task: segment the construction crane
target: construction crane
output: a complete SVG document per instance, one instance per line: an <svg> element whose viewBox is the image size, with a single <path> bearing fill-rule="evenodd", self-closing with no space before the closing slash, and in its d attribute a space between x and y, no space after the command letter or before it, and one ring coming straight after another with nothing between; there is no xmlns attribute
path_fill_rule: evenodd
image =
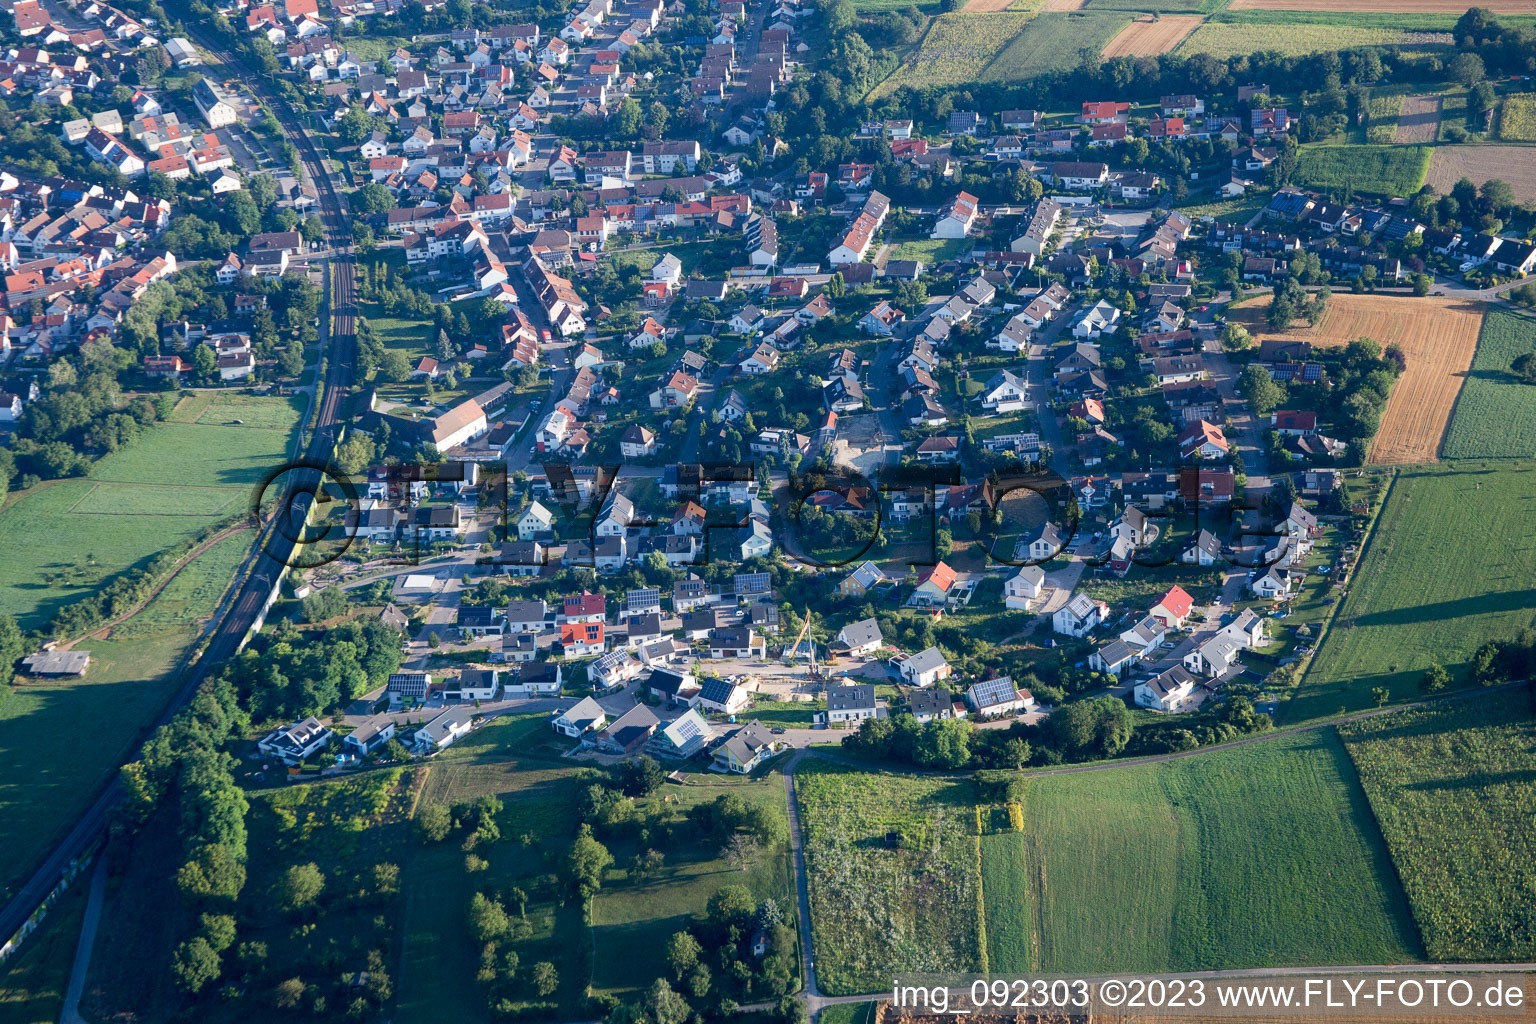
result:
<svg viewBox="0 0 1536 1024"><path fill-rule="evenodd" d="M816 649L815 640L810 635L812 622L810 609L807 605L803 618L803 624L793 643L789 647L786 656L786 661L791 661L797 658L800 646L803 642L808 644L809 652L809 678L813 683L820 677L816 657Z"/></svg>

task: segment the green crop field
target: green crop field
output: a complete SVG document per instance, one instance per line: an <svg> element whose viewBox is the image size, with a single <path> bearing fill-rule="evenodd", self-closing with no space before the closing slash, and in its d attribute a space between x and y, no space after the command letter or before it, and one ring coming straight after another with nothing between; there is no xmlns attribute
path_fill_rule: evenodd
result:
<svg viewBox="0 0 1536 1024"><path fill-rule="evenodd" d="M1286 722L1300 721L1373 706L1372 688L1385 687L1394 701L1419 697L1423 671L1438 662L1460 677L1465 663L1484 641L1513 637L1536 616L1536 542L1536 528L1529 511L1536 503L1536 471L1521 463L1497 463L1485 469L1476 463L1458 463L1400 470L1342 605L1304 680L1280 710Z"/></svg>
<svg viewBox="0 0 1536 1024"><path fill-rule="evenodd" d="M1027 867L1026 895L1010 905L985 894L988 935L1003 938L1010 949L1033 948L1030 963L999 961L992 969L1076 972L1217 969L1275 965L1402 962L1419 956L1412 921L1370 812L1342 746L1330 732L1313 732L1167 763L1032 779L1025 802L1025 832L992 836L983 846L983 879L1015 871L1021 853L1005 849L1010 842L1020 847Z"/></svg>
<svg viewBox="0 0 1536 1024"><path fill-rule="evenodd" d="M237 514L250 503L256 483L286 462L304 399L255 398L243 395L205 394L179 404L170 421L149 429L133 443L95 463L88 477L50 482L16 498L0 512L0 564L7 567L0 584L0 610L16 615L25 629L40 627L61 607L100 586L103 581L189 539L217 521ZM226 423L235 417L246 420L242 427Z"/></svg>
<svg viewBox="0 0 1536 1024"><path fill-rule="evenodd" d="M1511 364L1518 356L1536 351L1536 317L1499 307L1491 307L1483 320L1473 364L1459 394L1443 450L1445 458L1536 457L1536 389L1512 375Z"/></svg>
<svg viewBox="0 0 1536 1024"><path fill-rule="evenodd" d="M974 785L965 780L915 778L862 771L808 761L795 774L796 793L804 828L818 979L823 991L834 994L880 991L890 984L891 971L976 971L980 962Z"/></svg>
<svg viewBox="0 0 1536 1024"><path fill-rule="evenodd" d="M1316 52L1372 46L1402 46L1420 50L1444 50L1449 39L1441 39L1442 33L1428 33L1392 27L1348 26L1327 23L1322 17L1313 18L1308 11L1307 21L1286 23L1283 31L1276 31L1274 25L1265 22L1212 20L1201 26L1184 41L1177 51L1182 56L1203 52L1222 59L1263 51L1278 53L1284 56L1301 56Z"/></svg>
<svg viewBox="0 0 1536 1024"><path fill-rule="evenodd" d="M1536 93L1516 93L1505 96L1499 116L1498 128L1499 138L1505 141L1536 142Z"/></svg>
<svg viewBox="0 0 1536 1024"><path fill-rule="evenodd" d="M1530 960L1536 953L1536 834L1529 826L1536 816L1536 710L1529 693L1516 690L1342 725L1340 731L1388 843L1431 960Z"/></svg>
<svg viewBox="0 0 1536 1024"><path fill-rule="evenodd" d="M240 532L217 543L184 568L141 612L111 632L109 639L83 641L76 649L91 651L92 663L84 679L24 683L0 703L0 773L28 783L0 788L0 868L0 889L15 882L45 851L58 830L74 820L106 778L142 738L172 692L173 671L197 633L197 620L210 614L252 541L250 532ZM60 744L57 737L68 735L70 743Z"/></svg>
<svg viewBox="0 0 1536 1024"><path fill-rule="evenodd" d="M1390 196L1407 196L1422 186L1428 168L1430 149L1422 146L1346 146L1305 146L1298 155L1295 183L1321 189Z"/></svg>
<svg viewBox="0 0 1536 1024"><path fill-rule="evenodd" d="M1392 144L1396 135L1403 99L1402 95L1372 95L1367 103L1366 141L1373 144Z"/></svg>
<svg viewBox="0 0 1536 1024"><path fill-rule="evenodd" d="M1105 44L1126 25L1130 17L1127 12L1048 12L1037 15L1001 49L979 77L985 82L1008 82L1027 79L1052 71L1068 70L1079 65L1084 51L1096 61Z"/></svg>
<svg viewBox="0 0 1536 1024"><path fill-rule="evenodd" d="M871 99L884 95L903 85L918 88L978 81L993 59L1031 18L1030 14L1001 12L978 14L947 13L933 20L927 32L906 61L871 93Z"/></svg>

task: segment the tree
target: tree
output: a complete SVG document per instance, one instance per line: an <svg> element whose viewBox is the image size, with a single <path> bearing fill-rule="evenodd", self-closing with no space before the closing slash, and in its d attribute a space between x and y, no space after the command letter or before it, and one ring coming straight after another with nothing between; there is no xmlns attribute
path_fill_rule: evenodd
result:
<svg viewBox="0 0 1536 1024"><path fill-rule="evenodd" d="M709 921L722 927L727 927L733 925L742 926L751 920L757 909L756 902L750 890L745 886L737 884L721 886L709 899L706 911Z"/></svg>
<svg viewBox="0 0 1536 1024"><path fill-rule="evenodd" d="M666 951L666 960L679 981L698 963L702 948L696 939L688 931L679 931L669 939Z"/></svg>
<svg viewBox="0 0 1536 1024"><path fill-rule="evenodd" d="M1230 321L1223 327L1220 337L1220 343L1224 351L1231 352L1238 352L1250 348L1254 343L1251 333L1242 325L1234 321Z"/></svg>
<svg viewBox="0 0 1536 1024"><path fill-rule="evenodd" d="M1240 385L1255 414L1264 415L1279 407L1286 400L1286 391L1282 386L1275 382L1268 370L1256 364L1251 364L1244 369L1240 379Z"/></svg>
<svg viewBox="0 0 1536 1024"><path fill-rule="evenodd" d="M583 824L576 838L568 849L564 863L566 879L572 890L583 900L590 898L600 888L604 871L613 864L613 857L605 846L592 837L590 825Z"/></svg>
<svg viewBox="0 0 1536 1024"><path fill-rule="evenodd" d="M368 214L381 212L394 208L395 199L387 187L379 183L370 183L359 188L351 197L352 207L359 213Z"/></svg>
<svg viewBox="0 0 1536 1024"><path fill-rule="evenodd" d="M426 842L439 842L446 838L452 828L452 817L449 808L442 804L433 803L425 806L418 811L414 825L417 837Z"/></svg>
<svg viewBox="0 0 1536 1024"><path fill-rule="evenodd" d="M1512 371L1526 384L1536 384L1536 353L1524 353L1513 360L1511 366Z"/></svg>
<svg viewBox="0 0 1536 1024"><path fill-rule="evenodd" d="M1450 672L1437 663L1432 663L1428 670L1426 670L1423 681L1423 686L1426 691L1434 693L1444 690L1451 682Z"/></svg>
<svg viewBox="0 0 1536 1024"><path fill-rule="evenodd" d="M273 990L273 1001L275 1006L280 1009L293 1009L299 1007L307 988L301 978L293 977L280 982Z"/></svg>
<svg viewBox="0 0 1536 1024"><path fill-rule="evenodd" d="M280 884L279 899L280 904L287 912L294 912L308 908L316 902L324 889L326 878L315 863L311 862L301 865L295 865L289 868Z"/></svg>
<svg viewBox="0 0 1536 1024"><path fill-rule="evenodd" d="M653 1024L684 1024L688 1019L691 1011L686 1001L664 978L657 978L646 992L644 1003Z"/></svg>
<svg viewBox="0 0 1536 1024"><path fill-rule="evenodd" d="M1387 687L1378 686L1371 689L1372 697L1376 706L1380 707L1385 705L1390 699L1390 691Z"/></svg>
<svg viewBox="0 0 1536 1024"><path fill-rule="evenodd" d="M207 940L200 936L195 936L177 946L172 958L172 975L178 987L187 992L196 994L221 974L220 957Z"/></svg>
<svg viewBox="0 0 1536 1024"><path fill-rule="evenodd" d="M1486 68L1483 59L1475 53L1465 51L1458 54L1452 61L1449 69L1453 78L1461 84L1470 89L1487 78Z"/></svg>
<svg viewBox="0 0 1536 1024"><path fill-rule="evenodd" d="M221 914L209 914L205 913L200 916L201 932L215 952L221 952L233 944L236 934L236 925L233 916Z"/></svg>
<svg viewBox="0 0 1536 1024"><path fill-rule="evenodd" d="M217 372L218 361L212 349L206 345L199 344L192 353L192 369L197 379L207 381Z"/></svg>
<svg viewBox="0 0 1536 1024"><path fill-rule="evenodd" d="M16 663L26 652L28 645L14 617L9 614L0 614L0 693L9 683ZM5 491L0 488L0 496Z"/></svg>
<svg viewBox="0 0 1536 1024"><path fill-rule="evenodd" d="M507 934L511 923L502 904L497 900L486 897L482 892L475 892L471 897L468 912L468 922L471 933L477 941L484 943L494 941Z"/></svg>
<svg viewBox="0 0 1536 1024"><path fill-rule="evenodd" d="M534 965L531 972L530 979L537 993L542 997L546 997L554 993L558 987L559 981L556 969L552 963L547 961L541 961Z"/></svg>
<svg viewBox="0 0 1536 1024"><path fill-rule="evenodd" d="M396 349L388 349L379 362L378 371L385 379L395 382L402 382L408 379L412 371L412 367L409 359L403 351Z"/></svg>

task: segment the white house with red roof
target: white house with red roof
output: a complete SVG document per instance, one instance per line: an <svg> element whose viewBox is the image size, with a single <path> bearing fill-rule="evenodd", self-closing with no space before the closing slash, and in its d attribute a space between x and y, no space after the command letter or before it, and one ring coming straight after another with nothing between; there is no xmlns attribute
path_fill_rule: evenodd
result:
<svg viewBox="0 0 1536 1024"><path fill-rule="evenodd" d="M1148 615L1161 621L1164 626L1170 630L1181 628L1193 608L1193 598L1180 586L1174 584L1151 608Z"/></svg>

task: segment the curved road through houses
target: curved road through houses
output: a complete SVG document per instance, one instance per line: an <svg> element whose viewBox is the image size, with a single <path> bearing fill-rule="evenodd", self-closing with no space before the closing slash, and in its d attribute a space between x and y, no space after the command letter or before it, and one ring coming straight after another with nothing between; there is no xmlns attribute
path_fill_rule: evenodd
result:
<svg viewBox="0 0 1536 1024"><path fill-rule="evenodd" d="M324 395L303 460L311 466L328 465L339 437L341 404L351 385L355 359L353 268L350 255L350 224L331 174L291 107L257 78L251 85L298 147L301 160L317 186L328 248L336 259L320 261L335 268L330 301L331 327ZM238 584L237 594L200 654L185 672L182 683L153 727L164 725L190 700L211 670L234 655L266 609L268 598L286 571L295 547L296 529L279 529L286 522L302 524L310 496L318 490L323 478L319 469L299 468L282 476L282 511L265 524L258 542L265 556L252 559L249 575ZM13 937L41 906L74 862L91 851L105 832L122 791L115 775L61 840L0 910L0 943ZM233 68L244 65L200 26L187 26L198 42Z"/></svg>

